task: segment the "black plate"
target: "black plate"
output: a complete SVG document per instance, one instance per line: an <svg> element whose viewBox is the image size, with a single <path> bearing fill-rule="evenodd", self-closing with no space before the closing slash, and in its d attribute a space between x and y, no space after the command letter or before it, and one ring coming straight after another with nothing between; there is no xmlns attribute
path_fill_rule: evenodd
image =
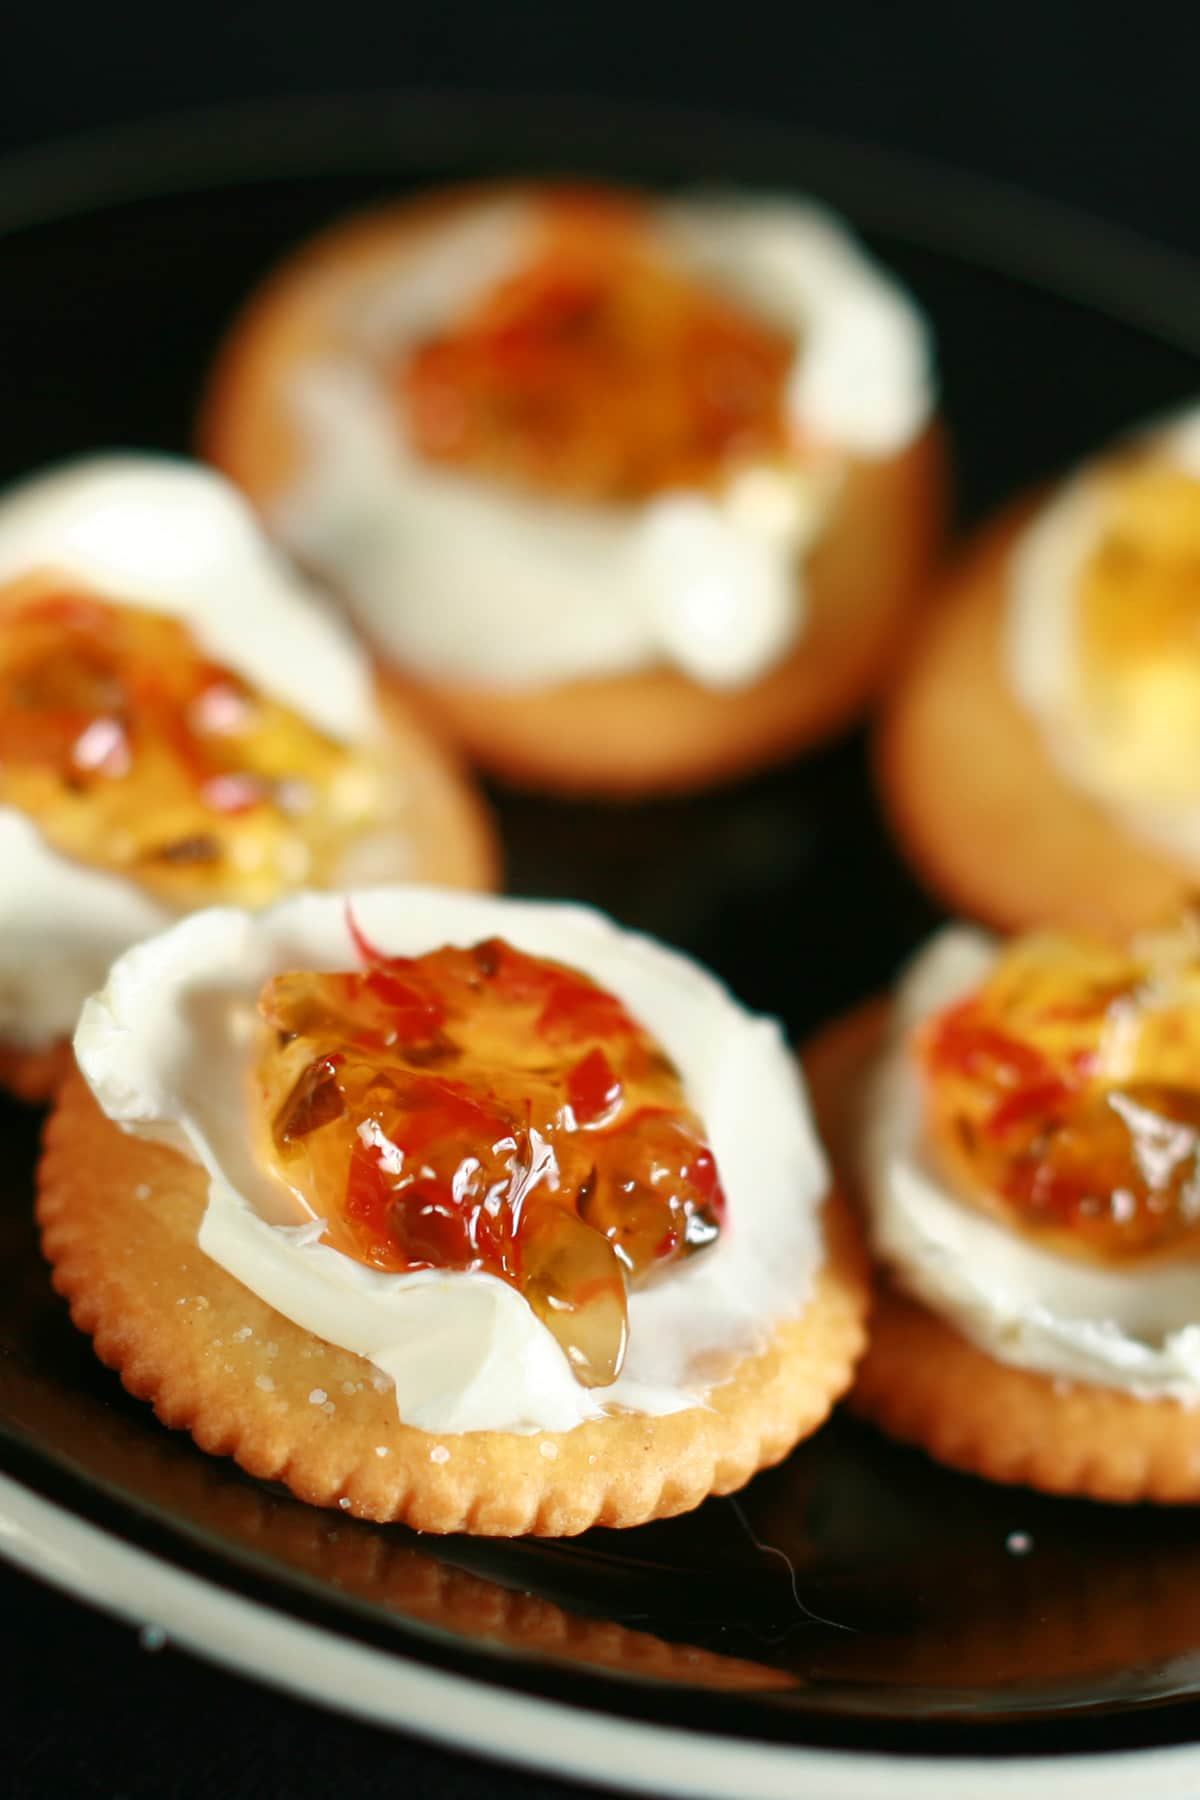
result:
<svg viewBox="0 0 1200 1800"><path fill-rule="evenodd" d="M488 1680L655 1720L694 1719L702 1686L704 1728L761 1738L934 1750L1059 1748L1176 1741L1198 1734L1200 1687L1200 1550L1193 1513L1109 1509L999 1489L945 1472L841 1419L735 1500L712 1501L686 1519L564 1543L435 1541L314 1512L165 1432L96 1363L51 1293L28 1220L35 1121L9 1108L2 1113L10 1172L0 1233L0 1466L129 1539L283 1610ZM947 416L958 448L960 507L966 521L1128 423L1189 396L1200 373L1200 271L1121 236L1010 195L856 148L692 119L431 98L250 109L26 156L0 172L0 366L4 376L0 476L113 443L185 449L204 364L233 307L280 250L342 210L421 183L486 173L571 170L665 184L713 179L811 190L841 204L926 304L939 335ZM881 983L937 916L894 857L871 797L862 740L854 738L756 782L687 803L591 808L497 797L515 891L588 899L711 963L749 1004L779 1013L797 1037Z"/></svg>

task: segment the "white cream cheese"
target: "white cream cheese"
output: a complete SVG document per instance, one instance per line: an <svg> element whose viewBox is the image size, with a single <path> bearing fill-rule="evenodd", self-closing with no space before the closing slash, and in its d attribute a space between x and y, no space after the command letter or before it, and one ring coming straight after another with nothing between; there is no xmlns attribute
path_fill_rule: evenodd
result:
<svg viewBox="0 0 1200 1800"><path fill-rule="evenodd" d="M996 944L980 932L953 926L941 931L915 960L899 985L892 1035L866 1097L863 1132L863 1172L873 1243L895 1282L998 1360L1060 1378L1127 1390L1144 1398L1168 1397L1200 1405L1200 1261L1190 1260L1147 1269L1111 1270L1038 1249L955 1195L932 1166L924 1148L920 1081L905 1039L916 1023L971 991L985 979L996 957Z"/></svg>
<svg viewBox="0 0 1200 1800"><path fill-rule="evenodd" d="M31 820L14 809L0 807L0 1042L26 1049L42 1048L72 1034L83 999L102 982L113 959L131 944L170 923L173 913L129 881L75 863L51 850Z"/></svg>
<svg viewBox="0 0 1200 1800"><path fill-rule="evenodd" d="M1161 429L1161 439L1167 454L1176 466L1195 479L1200 480L1200 407L1196 407L1173 419Z"/></svg>
<svg viewBox="0 0 1200 1800"><path fill-rule="evenodd" d="M786 400L796 431L822 451L815 459L752 466L715 494L681 489L630 507L543 500L434 464L413 451L379 370L526 261L536 240L538 210L533 200L492 200L436 225L366 292L356 289L340 320L343 349L297 369L291 395L303 472L271 510L280 539L343 591L367 633L391 656L428 676L504 688L533 687L669 664L714 689L751 683L784 657L804 629L803 564L834 503L848 456L889 456L917 436L933 408L928 334L918 311L829 215L810 204L713 198L662 204L651 214L669 248L700 277L730 292L799 340Z"/></svg>
<svg viewBox="0 0 1200 1800"><path fill-rule="evenodd" d="M1076 599L1082 572L1102 541L1110 518L1111 479L1102 465L1080 471L1030 524L1013 552L1005 630L1007 670L1014 693L1037 722L1049 753L1070 781L1112 811L1129 831L1200 870L1200 724L1193 702L1194 679L1185 647L1145 673L1119 720L1090 702L1080 675ZM1156 429L1148 440L1157 454L1200 480L1200 413L1199 409Z"/></svg>
<svg viewBox="0 0 1200 1800"><path fill-rule="evenodd" d="M366 742L378 728L368 661L342 625L269 544L241 495L219 476L197 465L155 455L119 454L81 460L24 482L0 498L0 589L45 571L121 605L140 606L182 619L206 652L334 737ZM115 954L170 921L172 912L118 874L84 866L50 848L26 814L0 806L0 1040L31 1049L49 1044L73 1030L83 999L99 984Z"/></svg>
<svg viewBox="0 0 1200 1800"><path fill-rule="evenodd" d="M799 340L787 390L788 411L797 432L866 459L892 456L913 441L929 420L935 401L930 335L923 315L902 288L868 255L833 213L815 203L779 197L749 198L711 194L661 206L659 215L685 266Z"/></svg>
<svg viewBox="0 0 1200 1800"><path fill-rule="evenodd" d="M571 963L615 993L673 1057L711 1143L728 1201L728 1220L716 1245L629 1295L629 1350L617 1383L589 1392L577 1383L560 1348L514 1288L489 1275L461 1272L386 1275L320 1243L291 1193L256 1162L248 1122L249 1067L259 1048L255 996L268 976L295 966L333 969L357 966L342 897L304 894L256 916L221 908L196 914L124 955L83 1011L74 1043L79 1064L107 1114L134 1134L166 1140L205 1167L210 1191L199 1243L204 1252L290 1320L369 1359L394 1380L400 1417L428 1430L566 1430L615 1406L656 1415L701 1402L712 1377L708 1360L759 1347L775 1322L803 1311L822 1255L818 1213L829 1183L795 1065L776 1023L746 1013L713 978L687 959L584 908L410 888L368 890L352 896L353 914L368 937L389 952L410 955L501 934L519 949Z"/></svg>

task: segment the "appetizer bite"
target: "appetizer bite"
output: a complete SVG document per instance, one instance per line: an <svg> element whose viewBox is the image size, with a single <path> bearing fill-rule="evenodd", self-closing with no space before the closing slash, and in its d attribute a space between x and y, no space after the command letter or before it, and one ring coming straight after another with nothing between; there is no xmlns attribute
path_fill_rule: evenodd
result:
<svg viewBox="0 0 1200 1800"><path fill-rule="evenodd" d="M118 953L188 909L223 900L256 907L299 887L415 877L484 886L495 866L489 828L475 797L443 752L393 698L378 708L366 658L312 591L267 544L242 497L211 471L161 457L124 455L83 461L27 482L0 499L0 1078L30 1100L46 1097L69 1061L69 1039L82 1004Z"/></svg>
<svg viewBox="0 0 1200 1800"><path fill-rule="evenodd" d="M577 792L639 793L702 786L776 759L846 723L877 679L929 569L941 522L941 463L933 433L930 354L925 325L909 300L830 215L807 202L725 197L655 200L600 188L533 186L452 191L349 219L304 246L252 299L220 352L200 427L202 450L248 492L279 539L342 594L395 678L414 688L482 766L519 783Z"/></svg>
<svg viewBox="0 0 1200 1800"><path fill-rule="evenodd" d="M893 1005L869 1007L818 1038L807 1061L819 1113L838 1162L860 1196L886 1277L853 1403L862 1413L944 1461L997 1480L1108 1500L1200 1501L1200 924L1190 915L1180 925L1118 942L1055 929L1000 943L965 927L944 928L906 971Z"/></svg>
<svg viewBox="0 0 1200 1800"><path fill-rule="evenodd" d="M402 888L296 897L260 914L213 908L126 953L81 1014L74 1071L49 1122L38 1197L44 1249L75 1320L130 1389L199 1443L315 1503L431 1531L555 1535L669 1515L736 1488L814 1429L846 1386L863 1345L866 1281L859 1241L832 1188L793 1062L776 1025L748 1014L697 965L584 909Z"/></svg>
<svg viewBox="0 0 1200 1800"><path fill-rule="evenodd" d="M883 792L902 840L929 884L961 908L1007 929L1052 922L1122 933L1150 924L1183 904L1200 879L1200 412L1192 412L1090 462L1034 509L1013 514L985 532L952 579L895 693L881 736L880 772Z"/></svg>

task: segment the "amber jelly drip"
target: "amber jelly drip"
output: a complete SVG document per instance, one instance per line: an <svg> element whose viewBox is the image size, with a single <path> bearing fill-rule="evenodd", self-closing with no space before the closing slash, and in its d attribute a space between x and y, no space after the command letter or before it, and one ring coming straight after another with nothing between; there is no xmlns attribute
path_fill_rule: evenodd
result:
<svg viewBox="0 0 1200 1800"><path fill-rule="evenodd" d="M446 946L413 959L383 955L355 931L363 967L338 973L290 972L267 983L259 1008L271 1031L257 1066L271 1162L310 1214L326 1221L326 1242L371 1266L387 1271L470 1270L493 1274L518 1289L560 1345L583 1386L606 1387L620 1373L628 1333L627 1290L715 1241L725 1209L715 1163L671 1061L615 997L567 966L528 955L495 938L468 949Z"/></svg>

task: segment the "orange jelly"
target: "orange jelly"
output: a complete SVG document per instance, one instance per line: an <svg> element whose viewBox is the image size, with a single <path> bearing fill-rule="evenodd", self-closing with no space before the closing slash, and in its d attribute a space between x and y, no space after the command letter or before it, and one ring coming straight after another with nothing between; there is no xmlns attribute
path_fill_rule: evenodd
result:
<svg viewBox="0 0 1200 1800"><path fill-rule="evenodd" d="M671 1062L616 998L574 969L520 952L498 938L464 948L444 947L413 959L385 956L365 941L351 921L363 967L346 973L287 972L265 985L258 1008L273 1031L257 1066L269 1161L310 1213L327 1221L326 1242L377 1269L396 1271L435 1269L485 1271L517 1287L562 1347L578 1380L587 1387L609 1385L620 1371L627 1337L627 1290L715 1241L725 1208L714 1159Z"/></svg>
<svg viewBox="0 0 1200 1800"><path fill-rule="evenodd" d="M374 776L359 758L201 652L186 627L173 618L68 590L12 598L0 608L0 802L28 813L54 848L83 861L126 874L170 903L191 904L204 900L260 904L287 888L328 878L347 837L367 820L374 805Z"/></svg>
<svg viewBox="0 0 1200 1800"><path fill-rule="evenodd" d="M1047 933L1021 938L1002 951L991 975L977 991L933 1017L917 1034L917 1051L925 1077L928 1128L934 1152L974 1202L1054 1249L1106 1262L1200 1249L1200 940L1191 926L1170 934L1144 936L1127 951L1086 939Z"/></svg>
<svg viewBox="0 0 1200 1800"><path fill-rule="evenodd" d="M637 500L676 486L711 487L740 462L786 455L789 445L783 391L796 346L792 339L672 266L643 212L630 202L582 192L547 205L542 245L527 266L489 291L454 327L420 344L401 364L397 379L409 434L425 457L561 497L610 502Z"/></svg>

